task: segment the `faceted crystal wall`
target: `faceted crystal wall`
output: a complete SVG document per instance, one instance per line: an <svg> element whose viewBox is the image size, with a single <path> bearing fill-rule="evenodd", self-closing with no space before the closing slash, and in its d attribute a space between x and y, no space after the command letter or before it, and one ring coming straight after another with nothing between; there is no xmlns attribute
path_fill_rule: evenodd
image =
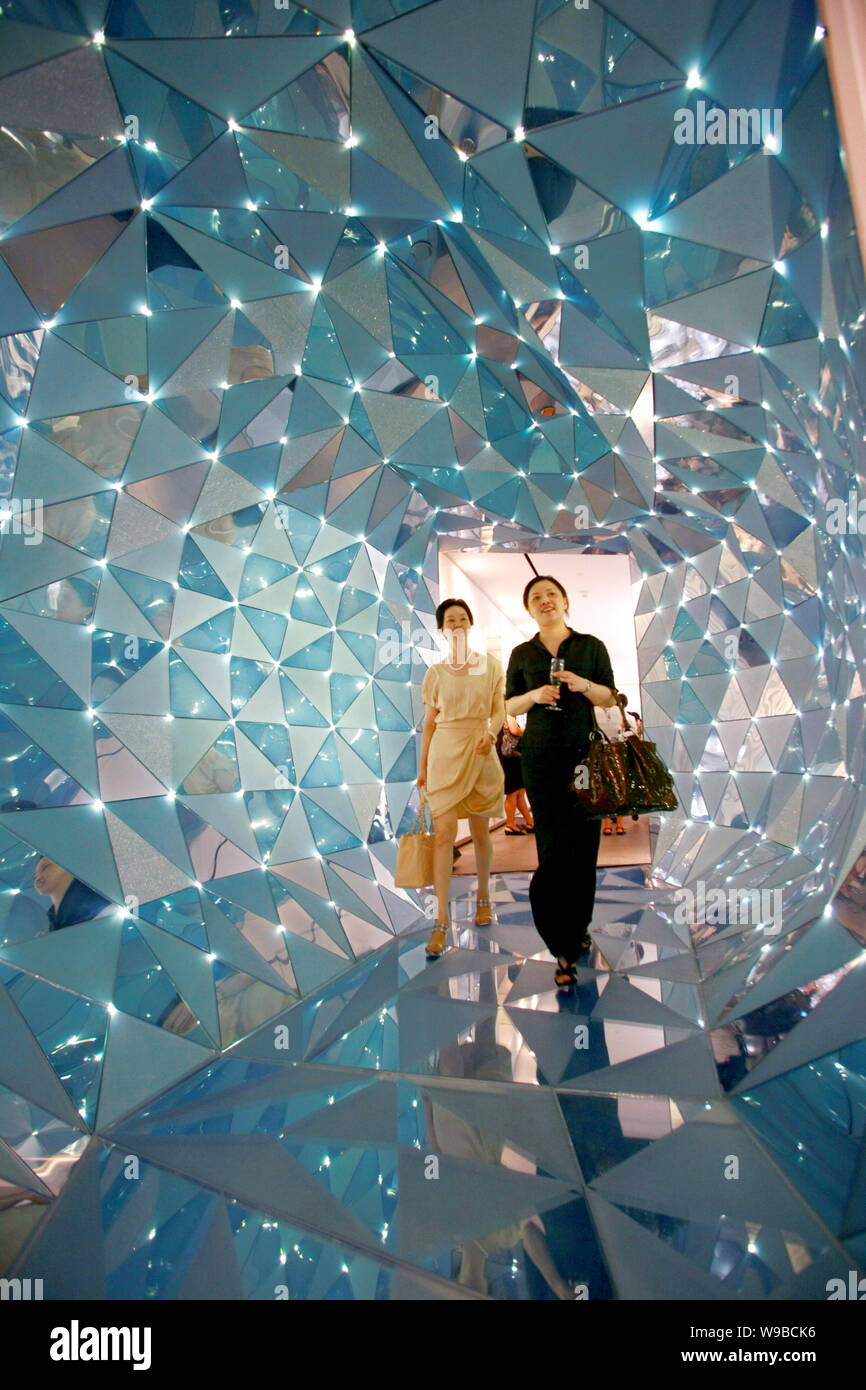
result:
<svg viewBox="0 0 866 1390"><path fill-rule="evenodd" d="M122 1151L90 1141L191 1074L203 1089L223 1051L260 1029L272 1056L274 1020L295 1019L339 977L367 980L362 959L420 925L416 896L394 889L395 835L411 819L421 678L433 651L438 545L631 554L646 728L674 772L682 809L657 827L651 883L666 891L699 883L782 892L783 925L704 925L696 946L708 1030L858 957L859 947L826 908L863 843L863 538L855 523L865 456L864 284L816 13L802 0L589 0L433 0L433 4L327 0L308 6L167 6L159 0L4 7L0 104L0 474L6 503L0 548L0 1028L0 1179L52 1201L51 1158L87 1183ZM847 1009L818 1009L761 1064L767 1081L866 1035L855 972ZM39 855L78 880L78 915L57 934L33 881ZM214 1155L225 1182L237 1159Z"/></svg>

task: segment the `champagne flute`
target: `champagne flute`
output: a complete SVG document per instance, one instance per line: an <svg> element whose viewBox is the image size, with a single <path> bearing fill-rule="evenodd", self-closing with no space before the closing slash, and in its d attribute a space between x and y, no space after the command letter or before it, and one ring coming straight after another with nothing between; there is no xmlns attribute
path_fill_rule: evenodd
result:
<svg viewBox="0 0 866 1390"><path fill-rule="evenodd" d="M557 698L559 698L559 691L561 687L562 673L565 669L565 662L563 658L552 658L550 665L550 683L557 687L558 693ZM561 712L561 706L557 705L550 705L549 710L557 712Z"/></svg>

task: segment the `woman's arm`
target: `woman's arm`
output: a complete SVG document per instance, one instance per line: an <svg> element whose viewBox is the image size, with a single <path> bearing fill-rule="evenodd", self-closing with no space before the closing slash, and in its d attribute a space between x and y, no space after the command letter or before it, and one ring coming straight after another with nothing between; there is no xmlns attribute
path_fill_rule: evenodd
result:
<svg viewBox="0 0 866 1390"><path fill-rule="evenodd" d="M512 696L505 703L506 715L513 716L527 713L535 703L550 705L557 703L557 695L556 688L552 685L544 685L524 694Z"/></svg>
<svg viewBox="0 0 866 1390"><path fill-rule="evenodd" d="M599 639L595 639L593 653L588 664L595 679L566 670L562 675L562 679L572 692L582 694L593 706L605 708L615 707L621 700L615 689L615 682L609 655L605 646Z"/></svg>
<svg viewBox="0 0 866 1390"><path fill-rule="evenodd" d="M505 683L504 673L500 664L497 660L492 668L491 695L490 711L488 717L488 728L479 737L475 746L475 754L482 755L488 753L494 746L499 732L505 720L504 687ZM487 657L492 662L493 658Z"/></svg>
<svg viewBox="0 0 866 1390"><path fill-rule="evenodd" d="M490 729L494 742L506 719L506 711L504 699L505 677L501 665L497 662L497 669L494 676L490 716L489 715Z"/></svg>
<svg viewBox="0 0 866 1390"><path fill-rule="evenodd" d="M572 692L581 694L595 706L606 708L615 707L619 702L614 690L608 686L593 682L585 677L565 670L562 674L562 680Z"/></svg>
<svg viewBox="0 0 866 1390"><path fill-rule="evenodd" d="M525 714L536 704L551 705L558 703L558 692L555 686L548 684L526 691L526 672L523 662L526 643L512 650L505 682L505 691L511 690L512 694L505 699L505 713L510 716Z"/></svg>
<svg viewBox="0 0 866 1390"><path fill-rule="evenodd" d="M427 705L425 720L422 729L419 757L419 773L416 784L422 788L426 782L427 768L427 762L429 747L435 727L438 710Z"/></svg>

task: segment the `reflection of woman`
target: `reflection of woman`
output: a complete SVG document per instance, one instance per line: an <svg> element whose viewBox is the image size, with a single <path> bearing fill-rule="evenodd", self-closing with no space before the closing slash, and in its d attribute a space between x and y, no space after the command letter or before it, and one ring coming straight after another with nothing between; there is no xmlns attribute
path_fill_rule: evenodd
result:
<svg viewBox="0 0 866 1390"><path fill-rule="evenodd" d="M467 642L473 618L466 602L451 598L440 603L436 613L437 626L449 642L449 659L428 668L421 691L427 708L420 749L418 785L425 789L436 832L434 883L437 900L437 920L427 947L427 959L437 959L445 951L453 857L458 818L468 817L476 855L477 877L476 926L486 926L493 920L489 894L489 875L492 852L488 819L503 813L503 773L494 748L496 735L504 720L504 677L501 663L494 657L471 652Z"/></svg>
<svg viewBox="0 0 866 1390"><path fill-rule="evenodd" d="M50 897L52 906L48 909L49 932L94 919L112 905L110 901L77 878L69 871L43 855L38 860L34 875L34 886L37 892Z"/></svg>
<svg viewBox="0 0 866 1390"><path fill-rule="evenodd" d="M542 1229L532 1217L517 1220L462 1242L460 1247L461 1261L456 1283L484 1294L490 1293L486 1267L488 1256L522 1246L558 1299L573 1300L575 1292L556 1267ZM507 1169L504 1159L505 1142L501 1136L467 1120L463 1115L449 1108L449 1093L438 1088L422 1095L427 1130L426 1151ZM482 1082L512 1082L513 1072L508 1048L485 1035L479 1025L477 1041L460 1044L446 1044L440 1050L439 1074L470 1078Z"/></svg>
<svg viewBox="0 0 866 1390"><path fill-rule="evenodd" d="M523 778L534 813L539 866L530 884L530 901L537 930L557 960L556 985L567 989L576 982L576 957L592 944L587 936L594 905L597 854L600 840L600 820L586 818L572 790L574 768L584 759L593 725L591 706L610 707L615 705L614 680L607 649L597 637L576 633L565 624L569 601L562 585L551 576L536 576L525 588L522 602L539 629L535 637L515 648L510 657L506 685L506 710L511 715L528 713L526 729L521 741ZM559 687L550 683L550 662L555 656L565 660Z"/></svg>

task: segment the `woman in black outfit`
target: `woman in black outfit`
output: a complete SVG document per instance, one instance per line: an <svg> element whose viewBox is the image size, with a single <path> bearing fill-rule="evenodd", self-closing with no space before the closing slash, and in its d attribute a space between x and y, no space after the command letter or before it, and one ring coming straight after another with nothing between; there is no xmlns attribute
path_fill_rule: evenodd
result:
<svg viewBox="0 0 866 1390"><path fill-rule="evenodd" d="M563 586L551 576L537 576L524 588L523 605L538 625L536 637L512 650L506 678L506 708L508 715L528 714L526 728L521 740L521 757L524 783L534 812L539 865L530 883L530 901L537 930L557 962L556 983L562 989L575 984L577 956L592 945L588 933L593 911L601 820L586 818L572 790L575 767L585 759L594 724L591 705L610 707L616 704L615 685L608 652L598 637L577 633L567 626L568 598ZM566 661L559 688L550 682L550 662L556 656Z"/></svg>

